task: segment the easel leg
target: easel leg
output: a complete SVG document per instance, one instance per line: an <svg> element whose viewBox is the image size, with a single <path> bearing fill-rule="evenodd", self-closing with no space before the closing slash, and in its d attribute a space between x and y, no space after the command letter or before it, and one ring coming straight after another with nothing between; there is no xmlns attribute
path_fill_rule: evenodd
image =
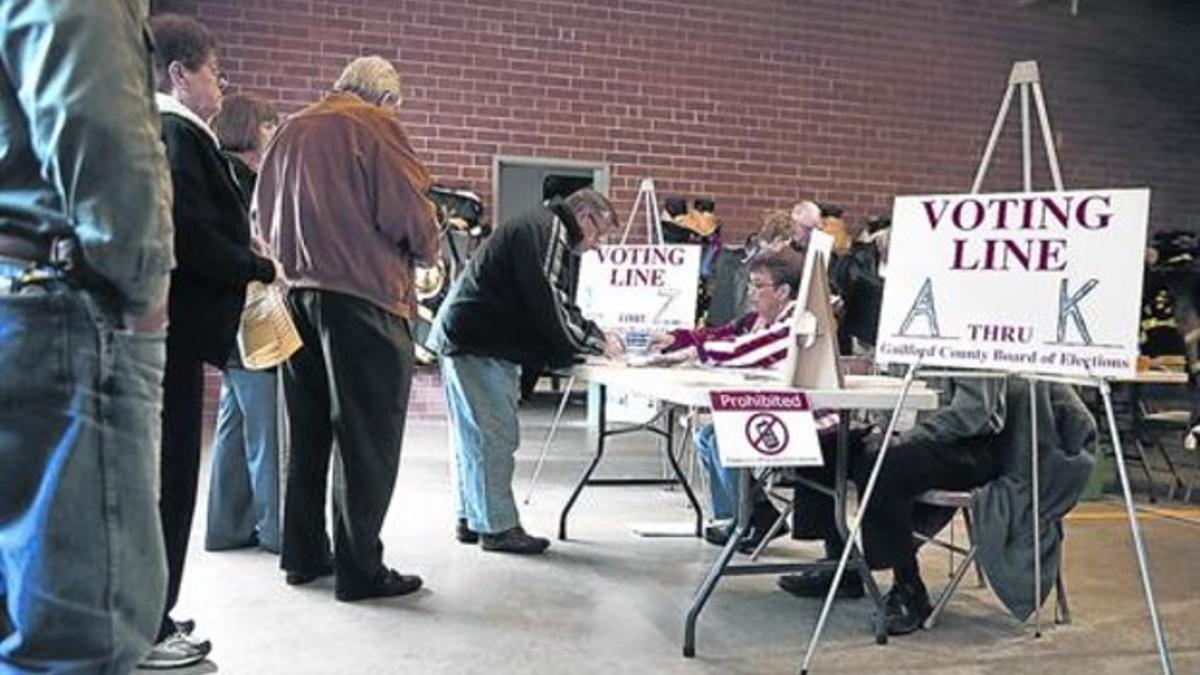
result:
<svg viewBox="0 0 1200 675"><path fill-rule="evenodd" d="M1112 435L1115 461L1123 493L1124 500L1145 597L1155 636L1163 675L1172 675L1173 670L1165 638L1158 614L1157 605L1154 597L1144 544L1142 539L1140 526L1137 519L1126 468L1122 460L1123 456L1112 403L1109 383L1105 380L1099 380L1098 385L1105 407L1106 415Z"/></svg>
<svg viewBox="0 0 1200 675"><path fill-rule="evenodd" d="M880 471L884 463L897 422L903 409L912 386L920 361L910 366L905 376L903 387L890 420L883 440L866 486L861 496L854 523L847 537L847 544L843 549L836 571L820 613L817 624L811 637L800 671L800 675L807 675L810 663L820 638L838 588L845 571L850 553L855 548L853 544L858 534Z"/></svg>
<svg viewBox="0 0 1200 675"><path fill-rule="evenodd" d="M531 478L531 484L523 503L528 506L535 490L550 447L568 402L576 377L572 375L568 380L565 387L558 407L543 444Z"/></svg>
<svg viewBox="0 0 1200 675"><path fill-rule="evenodd" d="M1032 484L1031 491L1032 501L1034 580L1035 638L1041 638L1041 616L1042 594L1041 559L1041 531L1040 492L1037 403L1036 380L1028 379L1029 391L1031 435L1031 470Z"/></svg>

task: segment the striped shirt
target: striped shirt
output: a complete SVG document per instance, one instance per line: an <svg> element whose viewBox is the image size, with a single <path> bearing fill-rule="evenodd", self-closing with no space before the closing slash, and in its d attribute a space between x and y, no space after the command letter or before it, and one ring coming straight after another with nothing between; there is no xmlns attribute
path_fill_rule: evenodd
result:
<svg viewBox="0 0 1200 675"><path fill-rule="evenodd" d="M786 359L795 309L794 300L768 325L761 325L759 313L752 311L733 321L722 325L691 330L681 329L670 332L674 342L663 350L665 352L694 347L701 362L710 365L734 368L780 368ZM814 410L814 419L819 433L835 431L839 421L837 413L831 410Z"/></svg>

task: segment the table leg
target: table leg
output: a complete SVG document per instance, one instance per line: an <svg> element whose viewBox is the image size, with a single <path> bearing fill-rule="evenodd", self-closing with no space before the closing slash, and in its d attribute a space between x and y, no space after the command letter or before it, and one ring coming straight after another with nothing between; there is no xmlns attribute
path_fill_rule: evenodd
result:
<svg viewBox="0 0 1200 675"><path fill-rule="evenodd" d="M736 527L702 583L695 594L686 616L683 652L684 657L693 657L695 653L695 628L699 615L733 555L736 551L737 547L749 526L751 506L751 485L749 469L739 469L739 497Z"/></svg>
<svg viewBox="0 0 1200 675"><path fill-rule="evenodd" d="M603 455L607 433L606 421L607 385L599 385L598 435L595 455L573 490L560 515L559 532L558 536L559 540L565 540L567 536L567 519L571 509L599 463Z"/></svg>
<svg viewBox="0 0 1200 675"><path fill-rule="evenodd" d="M702 509L690 486L688 481L674 454L674 434L675 414L674 407L668 410L666 421L666 454L672 469L679 483L682 487L695 513L695 536L702 537L703 515Z"/></svg>

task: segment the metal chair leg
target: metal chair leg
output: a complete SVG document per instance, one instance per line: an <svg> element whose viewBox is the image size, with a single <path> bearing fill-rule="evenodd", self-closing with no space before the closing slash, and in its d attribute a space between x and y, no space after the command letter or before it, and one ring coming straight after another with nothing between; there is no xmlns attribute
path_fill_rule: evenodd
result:
<svg viewBox="0 0 1200 675"><path fill-rule="evenodd" d="M972 518L969 507L962 509L965 527L968 540L968 547L974 550L976 543L976 538ZM976 575L977 587L984 588L986 583L982 568L977 557L973 561L973 563Z"/></svg>
<svg viewBox="0 0 1200 675"><path fill-rule="evenodd" d="M1171 486L1168 491L1167 501L1173 500L1176 487L1178 487L1186 493L1189 487L1176 467L1170 456L1169 449L1162 443L1161 437L1157 437L1155 443L1156 447L1163 458L1173 479Z"/></svg>
<svg viewBox="0 0 1200 675"><path fill-rule="evenodd" d="M938 597L932 611L922 624L927 629L932 628L936 623L942 611L966 574L968 570L975 562L977 551L973 546L965 557L963 562L955 571L951 580Z"/></svg>

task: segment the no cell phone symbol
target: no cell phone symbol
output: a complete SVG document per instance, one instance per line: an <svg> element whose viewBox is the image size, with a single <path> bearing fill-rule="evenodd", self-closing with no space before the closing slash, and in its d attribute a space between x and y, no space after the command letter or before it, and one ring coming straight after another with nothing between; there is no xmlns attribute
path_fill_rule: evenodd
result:
<svg viewBox="0 0 1200 675"><path fill-rule="evenodd" d="M745 434L748 441L758 454L770 456L780 454L788 445L789 439L788 430L782 419L772 413L756 413L747 420L745 428Z"/></svg>

